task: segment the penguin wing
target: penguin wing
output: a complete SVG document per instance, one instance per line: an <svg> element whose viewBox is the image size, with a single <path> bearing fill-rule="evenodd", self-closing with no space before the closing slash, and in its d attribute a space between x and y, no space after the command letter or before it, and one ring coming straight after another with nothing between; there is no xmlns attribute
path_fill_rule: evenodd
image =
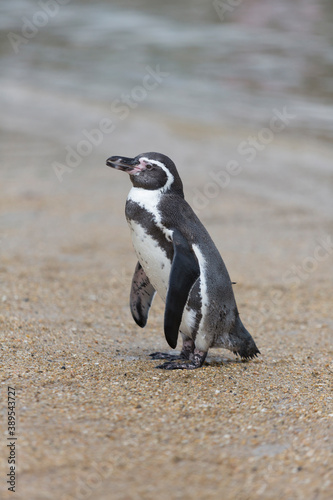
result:
<svg viewBox="0 0 333 500"><path fill-rule="evenodd" d="M130 307L133 318L138 325L143 328L146 324L150 307L156 292L154 288L151 284L147 276L139 262L138 262L135 269L132 281L130 296Z"/></svg>
<svg viewBox="0 0 333 500"><path fill-rule="evenodd" d="M200 268L196 257L191 246L179 230L173 229L173 244L174 254L170 273L168 290L167 293L164 320L164 330L166 339L171 348L175 348L177 344L178 334L182 318L184 308L187 301L190 290L197 279L200 275Z"/></svg>

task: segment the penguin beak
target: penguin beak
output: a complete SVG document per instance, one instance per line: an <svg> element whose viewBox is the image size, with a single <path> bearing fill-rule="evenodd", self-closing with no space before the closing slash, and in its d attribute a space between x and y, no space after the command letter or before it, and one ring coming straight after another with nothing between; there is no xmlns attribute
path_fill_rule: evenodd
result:
<svg viewBox="0 0 333 500"><path fill-rule="evenodd" d="M106 162L106 165L116 169L119 170L124 171L131 175L135 174L141 171L140 165L135 158L130 158L118 156L113 156L109 158L108 158Z"/></svg>

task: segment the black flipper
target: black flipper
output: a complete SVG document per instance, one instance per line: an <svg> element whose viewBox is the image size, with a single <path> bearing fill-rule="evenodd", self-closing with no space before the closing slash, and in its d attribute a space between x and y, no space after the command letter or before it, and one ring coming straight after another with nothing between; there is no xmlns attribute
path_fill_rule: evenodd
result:
<svg viewBox="0 0 333 500"><path fill-rule="evenodd" d="M150 307L156 292L154 288L151 284L148 278L139 262L138 262L136 266L132 281L130 296L130 307L133 318L138 325L143 328L146 324Z"/></svg>
<svg viewBox="0 0 333 500"><path fill-rule="evenodd" d="M196 257L186 238L176 228L173 232L173 245L174 253L169 280L164 319L164 330L166 339L171 348L176 348L179 330L184 308L187 301L189 292L195 282L200 275L200 268Z"/></svg>

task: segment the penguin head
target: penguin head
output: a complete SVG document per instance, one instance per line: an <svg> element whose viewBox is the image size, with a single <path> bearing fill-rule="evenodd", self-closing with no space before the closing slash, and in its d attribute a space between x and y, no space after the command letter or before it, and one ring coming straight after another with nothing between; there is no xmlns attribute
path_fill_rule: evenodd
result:
<svg viewBox="0 0 333 500"><path fill-rule="evenodd" d="M134 158L130 158L119 156L113 156L107 159L106 164L113 168L127 172L130 176L133 186L149 190L159 190L162 192L174 191L183 196L183 188L181 180L175 165L171 159L162 154L154 152L140 154Z"/></svg>

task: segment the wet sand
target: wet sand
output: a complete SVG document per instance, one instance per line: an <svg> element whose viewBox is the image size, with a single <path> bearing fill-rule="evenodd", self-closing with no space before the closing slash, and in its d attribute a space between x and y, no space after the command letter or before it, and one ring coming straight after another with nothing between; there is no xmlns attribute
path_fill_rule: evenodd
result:
<svg viewBox="0 0 333 500"><path fill-rule="evenodd" d="M294 168L302 142L287 136L279 138L253 162L262 174L255 180L256 170L246 171L207 204L199 213L214 239L236 284L235 291L238 307L262 354L259 358L245 364L226 350L211 349L206 365L201 370L165 372L154 368L157 362L150 360L148 353L168 349L162 333L163 304L156 298L146 329L140 330L132 321L128 305L130 281L136 261L123 211L130 184L126 176L103 167L106 156L113 154L135 154L151 148L175 154L185 186L186 197L191 203L197 188L203 189L205 177L199 155L222 146L226 159L231 159L241 135L224 134L222 139L190 128L169 129L147 123L149 140L133 130L130 148L120 127L111 145L105 143L82 167L67 175L60 184L49 166L57 153L61 157L60 145L9 134L3 140L4 163L1 168L1 185L6 187L0 201L1 229L1 410L6 415L7 386L17 389L17 444L18 476L15 496L6 487L7 462L0 463L0 497L35 500L96 498L117 500L158 499L331 499L333 475L332 444L333 435L332 374L332 249L327 242L333 233L332 215L326 203L324 210L304 188L306 173L299 171L303 187L294 200L289 191L295 181L295 194L300 184L286 174ZM280 163L284 167L280 191L268 173L266 178L274 197L261 187L266 166ZM306 145L314 153L320 149L322 164L326 154L325 144ZM6 427L2 418L2 456L6 456ZM327 172L327 182L322 179L323 193L331 180Z"/></svg>

